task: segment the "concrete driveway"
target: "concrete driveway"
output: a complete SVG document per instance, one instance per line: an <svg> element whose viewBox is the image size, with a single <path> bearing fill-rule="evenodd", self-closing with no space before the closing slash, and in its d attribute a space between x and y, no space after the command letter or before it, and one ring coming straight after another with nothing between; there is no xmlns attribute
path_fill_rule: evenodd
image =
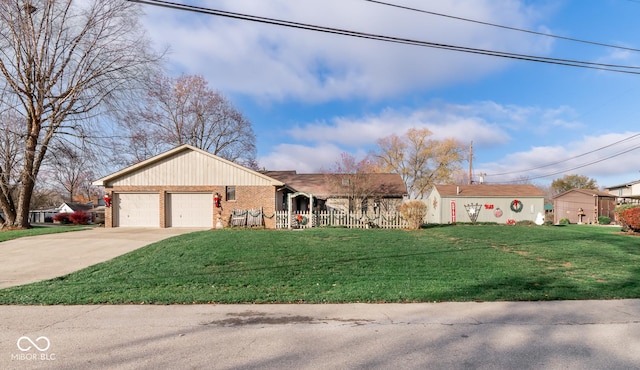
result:
<svg viewBox="0 0 640 370"><path fill-rule="evenodd" d="M156 228L95 228L95 229L21 238L0 243L0 289L58 277L113 258L152 243L174 236L204 229L175 228L160 229Z"/></svg>

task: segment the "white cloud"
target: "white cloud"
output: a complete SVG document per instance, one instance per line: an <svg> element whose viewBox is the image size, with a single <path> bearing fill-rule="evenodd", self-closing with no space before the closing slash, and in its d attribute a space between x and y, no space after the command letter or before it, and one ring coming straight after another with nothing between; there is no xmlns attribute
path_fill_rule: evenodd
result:
<svg viewBox="0 0 640 370"><path fill-rule="evenodd" d="M300 145L281 145L274 148L272 152L259 160L261 164L281 169L295 165L306 170L329 166L335 163L341 152L358 153L358 158L363 157L367 151L376 147L377 140L393 134L400 136L404 134L411 128L426 128L433 132L433 139L454 138L464 144L474 141L474 146L482 150L507 147L523 136L546 138L546 130L541 127L550 127L561 121L570 121L565 115L572 116L574 112L564 107L545 110L536 108L516 106L505 106L492 102L479 102L465 105L435 102L423 108L413 110L387 108L378 113L356 118L342 117L335 117L327 121L314 122L300 125L284 132L288 135L281 139L286 142L296 142ZM539 163L534 158L550 156L554 158L561 158L565 152L554 153L548 148L539 148L525 153L517 153L509 157L509 161L519 161L524 164L522 168L527 168L528 163ZM489 172L506 172L498 162ZM316 153L311 156L305 154L310 151ZM296 153L296 158L291 158L292 153Z"/></svg>
<svg viewBox="0 0 640 370"><path fill-rule="evenodd" d="M312 146L308 146L296 144L280 144L274 148L272 152L263 157L259 158L260 166L268 170L295 170L299 173L314 173L318 172L323 168L330 168L339 160L341 149L336 146L328 144Z"/></svg>
<svg viewBox="0 0 640 370"><path fill-rule="evenodd" d="M348 37L294 29L160 8L146 7L149 33L157 43L172 45L171 58L178 72L203 74L213 86L227 93L237 93L268 99L294 98L307 101L322 101L360 97L376 99L457 82L474 80L503 67L508 61L492 57ZM551 41L525 34L366 2L346 2L342 0L330 0L313 2L277 0L266 2L228 0L216 2L215 7L231 11L344 29L440 43L524 53L546 53ZM405 0L405 5L436 12L525 28L535 28L539 16L534 9L514 0L463 0L455 2L425 2ZM208 2L203 6L213 6Z"/></svg>
<svg viewBox="0 0 640 370"><path fill-rule="evenodd" d="M549 182L566 174L578 174L597 179L600 186L611 185L640 177L638 173L640 169L637 159L640 152L640 133L634 132L613 133L597 136L585 136L571 141L567 141L565 145L532 147L530 150L517 152L508 155L502 160L491 163L484 163L476 165L476 173L487 173L486 182L501 182L529 178L541 182Z"/></svg>
<svg viewBox="0 0 640 370"><path fill-rule="evenodd" d="M388 108L379 113L357 118L335 117L329 122L324 121L304 124L290 129L288 133L292 139L307 142L329 142L351 147L371 146L379 139L393 134L401 136L410 128L426 128L433 132L433 139L454 138L464 143L472 141L477 145L486 147L506 144L513 139L511 133L522 132L528 135L545 135L552 129L582 127L581 123L572 119L575 115L573 111L566 107L547 109L509 105L503 105L487 101L468 104L450 104L442 102L434 102L425 107L413 110Z"/></svg>

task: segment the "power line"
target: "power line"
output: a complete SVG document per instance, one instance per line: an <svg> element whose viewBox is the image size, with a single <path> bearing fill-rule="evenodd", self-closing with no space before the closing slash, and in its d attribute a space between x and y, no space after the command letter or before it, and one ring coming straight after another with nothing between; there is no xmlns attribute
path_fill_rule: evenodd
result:
<svg viewBox="0 0 640 370"><path fill-rule="evenodd" d="M633 147L617 153L594 161L586 163L570 168L543 175L540 175L532 177L527 177L528 180L532 180L537 179L544 178L560 174L582 168L590 166L622 155L640 149L640 145ZM515 180L513 181L506 181L506 183L514 183L519 181Z"/></svg>
<svg viewBox="0 0 640 370"><path fill-rule="evenodd" d="M393 7L401 9L443 17L489 26L537 35L549 37L568 41L619 49L630 51L640 52L640 49L621 46L586 40L551 34L549 33L540 32L503 25L456 16L449 15L420 9L376 0L362 0L364 1L381 5Z"/></svg>
<svg viewBox="0 0 640 370"><path fill-rule="evenodd" d="M570 161L570 160L585 156L621 143L632 139L640 136L640 133L638 133L626 138L607 145L584 153L571 157L558 161L532 168L523 170L493 174L484 175L488 177L495 176L501 176L533 171L535 170L544 168Z"/></svg>
<svg viewBox="0 0 640 370"><path fill-rule="evenodd" d="M413 39L394 37L321 26L250 15L170 2L157 0L127 0L129 1L143 4L163 7L177 10L181 10L236 19L293 28L373 40L447 50L519 60L599 70L638 75L640 71L640 67L598 63L567 59L545 57L466 47L423 41Z"/></svg>

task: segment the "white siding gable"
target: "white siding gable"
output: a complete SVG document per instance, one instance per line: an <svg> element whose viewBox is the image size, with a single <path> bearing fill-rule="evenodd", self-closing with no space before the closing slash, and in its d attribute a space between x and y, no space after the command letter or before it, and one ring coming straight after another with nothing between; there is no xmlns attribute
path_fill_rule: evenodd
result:
<svg viewBox="0 0 640 370"><path fill-rule="evenodd" d="M176 150L170 155L154 157L156 160L145 161L139 165L131 167L95 182L103 182L107 186L223 186L227 185L242 186L252 186L281 185L278 181L254 171L200 150L188 148L184 150Z"/></svg>

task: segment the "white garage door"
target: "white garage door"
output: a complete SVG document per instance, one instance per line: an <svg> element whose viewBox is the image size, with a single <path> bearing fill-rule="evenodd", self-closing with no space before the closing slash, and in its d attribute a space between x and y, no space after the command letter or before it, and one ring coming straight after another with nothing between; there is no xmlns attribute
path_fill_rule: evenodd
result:
<svg viewBox="0 0 640 370"><path fill-rule="evenodd" d="M211 193L169 193L167 199L167 206L166 204L168 227L202 227L211 228L213 225L213 202Z"/></svg>
<svg viewBox="0 0 640 370"><path fill-rule="evenodd" d="M159 208L159 195L146 193L122 193L116 195L116 200L117 214L114 218L114 226L125 227L160 227Z"/></svg>

